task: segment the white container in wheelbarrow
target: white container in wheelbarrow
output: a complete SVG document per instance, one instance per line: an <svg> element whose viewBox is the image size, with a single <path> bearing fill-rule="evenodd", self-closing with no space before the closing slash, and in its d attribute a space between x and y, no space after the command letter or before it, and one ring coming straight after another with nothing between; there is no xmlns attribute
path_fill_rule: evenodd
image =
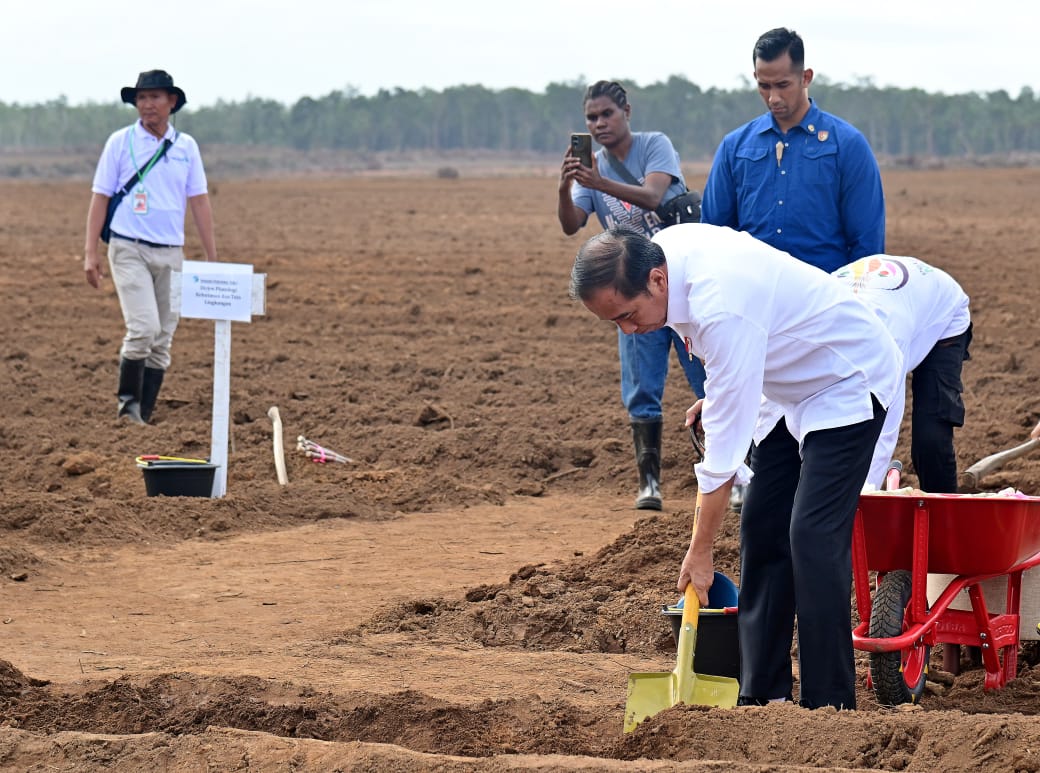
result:
<svg viewBox="0 0 1040 773"><path fill-rule="evenodd" d="M1040 622L1040 567L1023 571L1021 579L1020 630L1019 641L1040 640L1037 626ZM987 608L990 612L1002 612L1005 608L1008 576L998 576L980 583ZM929 574L927 586L928 603L932 604L956 576L948 574ZM971 605L967 587L958 594L957 599L950 605L950 609L970 611Z"/></svg>

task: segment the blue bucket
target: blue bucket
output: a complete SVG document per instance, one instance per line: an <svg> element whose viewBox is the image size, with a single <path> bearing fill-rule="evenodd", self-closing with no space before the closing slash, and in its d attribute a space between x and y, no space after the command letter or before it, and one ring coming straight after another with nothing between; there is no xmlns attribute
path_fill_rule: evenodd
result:
<svg viewBox="0 0 1040 773"><path fill-rule="evenodd" d="M714 574L713 584L709 589L709 600L706 609L724 609L730 607L736 607L738 603L738 586L726 575L717 571ZM684 598L680 597L676 604L671 606L681 610L684 605Z"/></svg>

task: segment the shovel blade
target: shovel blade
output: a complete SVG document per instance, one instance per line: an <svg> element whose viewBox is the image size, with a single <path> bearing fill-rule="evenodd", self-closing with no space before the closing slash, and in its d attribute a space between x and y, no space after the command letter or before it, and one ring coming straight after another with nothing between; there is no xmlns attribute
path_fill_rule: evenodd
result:
<svg viewBox="0 0 1040 773"><path fill-rule="evenodd" d="M624 732L630 732L643 720L679 703L729 708L736 706L739 694L739 684L736 679L711 675L687 674L685 679L681 680L675 671L662 673L634 673L629 675L624 721Z"/></svg>

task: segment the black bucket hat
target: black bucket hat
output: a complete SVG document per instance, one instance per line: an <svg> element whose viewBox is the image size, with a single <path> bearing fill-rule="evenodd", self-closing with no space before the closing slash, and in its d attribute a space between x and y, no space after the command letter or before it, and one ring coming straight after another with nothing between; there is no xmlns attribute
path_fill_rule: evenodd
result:
<svg viewBox="0 0 1040 773"><path fill-rule="evenodd" d="M153 70L140 73L136 85L132 87L125 87L121 89L121 98L123 102L131 105L136 104L137 91L143 89L162 89L177 96L177 101L171 112L176 114L186 103L186 97L183 90L175 86L172 76L164 70Z"/></svg>

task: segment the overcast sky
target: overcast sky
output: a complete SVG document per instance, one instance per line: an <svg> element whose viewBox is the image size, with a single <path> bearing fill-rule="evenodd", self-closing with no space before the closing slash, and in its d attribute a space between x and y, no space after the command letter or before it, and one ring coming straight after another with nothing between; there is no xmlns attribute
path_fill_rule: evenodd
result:
<svg viewBox="0 0 1040 773"><path fill-rule="evenodd" d="M412 90L478 84L497 90L513 86L541 93L549 83L617 79L644 86L678 74L703 87L738 88L752 73L751 52L756 37L772 27L787 26L801 33L806 43L806 64L831 81L850 83L869 77L877 86L915 87L948 94L1005 90L1015 97L1025 85L1040 93L1035 41L1040 18L1039 0L992 0L987 3L926 0L822 1L796 4L750 0L644 0L585 2L566 0L521 0L509 3L465 0L177 0L171 3L91 3L84 0L25 0L4 3L0 52L0 102L30 104L65 97L73 104L116 101L120 87L133 84L140 70L166 68L187 93L190 107L262 96L291 105L302 96L318 97L350 87L364 94L397 87Z"/></svg>

